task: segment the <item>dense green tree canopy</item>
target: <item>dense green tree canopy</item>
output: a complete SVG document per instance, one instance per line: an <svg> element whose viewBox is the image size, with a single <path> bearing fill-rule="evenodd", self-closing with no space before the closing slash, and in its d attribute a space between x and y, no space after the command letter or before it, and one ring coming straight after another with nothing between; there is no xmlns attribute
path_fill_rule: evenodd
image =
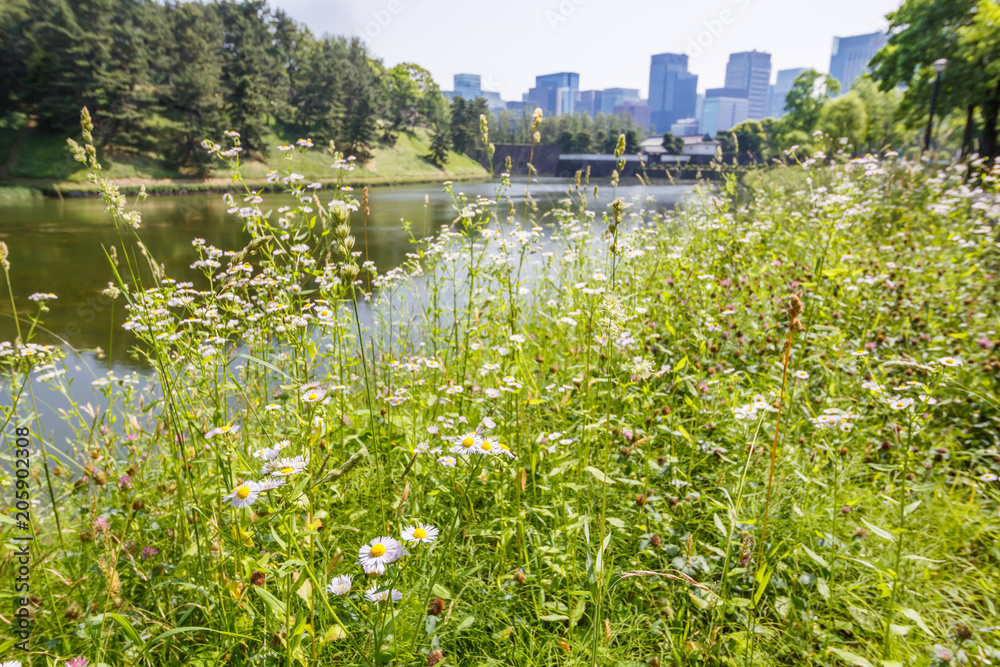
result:
<svg viewBox="0 0 1000 667"><path fill-rule="evenodd" d="M950 61L941 78L937 110L944 115L952 110L966 110L970 120L974 120L973 110L980 109L982 117L982 152L993 157L999 154L997 143L997 123L1000 103L1000 4L995 0L905 0L898 10L889 14L889 42L872 60L872 76L884 91L905 85L901 109L911 117L926 117L935 76L931 64L942 57Z"/></svg>
<svg viewBox="0 0 1000 667"><path fill-rule="evenodd" d="M244 149L252 153L266 151L264 136L270 129L286 131L363 156L375 143L420 125L437 126L446 109L440 90L427 71L409 63L387 70L369 55L361 40L327 36L317 38L281 11L270 8L265 0L160 1L154 0L7 0L0 4L0 121L31 120L43 130L65 134L76 133L80 108L87 105L95 117L97 141L111 141L120 148L156 152L179 165L202 165L205 159L198 143L227 129L239 131Z"/></svg>

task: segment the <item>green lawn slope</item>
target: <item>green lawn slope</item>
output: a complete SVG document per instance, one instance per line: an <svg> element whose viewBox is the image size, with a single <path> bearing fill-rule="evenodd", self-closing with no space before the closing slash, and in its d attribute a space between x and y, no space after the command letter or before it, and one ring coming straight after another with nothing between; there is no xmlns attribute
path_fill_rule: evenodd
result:
<svg viewBox="0 0 1000 667"><path fill-rule="evenodd" d="M48 192L88 191L94 187L86 181L86 171L70 157L64 137L39 131L33 128L19 133L0 127L0 191L23 194L33 188ZM419 128L399 134L393 146L379 145L373 149L371 158L363 162L359 160L356 168L346 180L353 185L365 185L477 179L487 177L487 171L472 158L450 151L443 169L425 159L430 151L431 136L427 130ZM232 180L227 169L215 169L206 178L193 178L169 166L156 155L121 151L111 147L101 157L106 174L126 190L145 185L150 192L222 188ZM275 150L278 145L294 142L297 137L286 137L271 133L266 140L272 148L264 161L254 160L244 163L242 172L252 184L265 184L268 171L290 169L313 181L333 181L339 174L331 168L332 158L327 150L318 146L306 152L298 150L292 155Z"/></svg>

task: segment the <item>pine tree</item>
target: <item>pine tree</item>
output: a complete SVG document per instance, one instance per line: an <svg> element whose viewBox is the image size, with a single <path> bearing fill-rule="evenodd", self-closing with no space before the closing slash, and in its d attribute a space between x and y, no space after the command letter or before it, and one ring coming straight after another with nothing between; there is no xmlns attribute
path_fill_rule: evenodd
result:
<svg viewBox="0 0 1000 667"><path fill-rule="evenodd" d="M206 167L211 161L199 143L204 139L218 140L226 128L223 100L222 78L224 63L222 22L214 6L191 2L169 6L168 21L171 34L170 65L164 99L167 116L177 121L177 129L170 146L166 148L168 159L176 164Z"/></svg>
<svg viewBox="0 0 1000 667"><path fill-rule="evenodd" d="M426 157L431 163L442 169L445 165L447 159L450 141L451 137L447 125L441 121L435 126L430 147L430 152Z"/></svg>
<svg viewBox="0 0 1000 667"><path fill-rule="evenodd" d="M262 136L269 119L268 113L274 89L273 80L276 64L272 53L268 21L270 17L265 0L246 0L242 2L227 0L218 4L224 28L224 42L223 93L231 129L240 132L243 147L248 151L267 152Z"/></svg>
<svg viewBox="0 0 1000 667"><path fill-rule="evenodd" d="M362 42L356 37L349 42L347 62L343 65L345 72L345 84L342 96L346 120L339 143L346 152L362 157L370 156L370 149L375 145L378 128L377 121L381 110L380 65L370 59Z"/></svg>

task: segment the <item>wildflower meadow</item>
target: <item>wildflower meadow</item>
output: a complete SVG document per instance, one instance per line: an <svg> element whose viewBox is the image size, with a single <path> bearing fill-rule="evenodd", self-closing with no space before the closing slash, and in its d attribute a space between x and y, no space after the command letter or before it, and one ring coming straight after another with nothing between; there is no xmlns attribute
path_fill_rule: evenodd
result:
<svg viewBox="0 0 1000 667"><path fill-rule="evenodd" d="M49 294L36 294L32 311L17 313L18 339L0 344L5 454L0 589L25 605L4 605L0 659L33 666L142 665L627 665L987 665L1000 663L1000 244L1000 165L835 154L706 181L673 211L617 196L618 175L599 185L581 172L552 212L540 215L529 184L512 182L507 165L493 165L495 197L468 198L451 182L455 221L412 246L403 265L380 273L364 254L368 192L306 181L295 165L315 148L307 138L282 148L287 168L267 175L297 202L275 210L241 178L242 139L235 131L203 144L206 154L233 173L229 212L253 239L245 248L219 248L192 238L189 262L204 275L195 283L172 279L139 239L143 194L130 201L103 174L84 109L82 142L70 147L102 194L121 242L108 248L108 294L127 314L134 356L149 372L93 377L101 402L78 402L65 370L74 352L41 340ZM66 397L67 442L47 440L35 405L54 393ZM19 537L30 545L30 590L17 590ZM30 652L16 653L19 609L30 632ZM335 154L330 173L347 177L355 162ZM18 518L18 499L29 497L30 529Z"/></svg>

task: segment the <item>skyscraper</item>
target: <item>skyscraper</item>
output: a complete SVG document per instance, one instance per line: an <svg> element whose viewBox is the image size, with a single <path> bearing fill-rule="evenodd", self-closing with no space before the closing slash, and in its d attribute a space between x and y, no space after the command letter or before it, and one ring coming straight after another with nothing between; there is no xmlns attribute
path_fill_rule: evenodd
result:
<svg viewBox="0 0 1000 667"><path fill-rule="evenodd" d="M592 117L596 117L597 114L601 112L602 96L602 91L598 90L579 91L576 106L576 111L586 113Z"/></svg>
<svg viewBox="0 0 1000 667"><path fill-rule="evenodd" d="M467 100L473 100L482 96L481 81L481 75L465 73L454 74L453 80L454 82L454 96L463 98Z"/></svg>
<svg viewBox="0 0 1000 667"><path fill-rule="evenodd" d="M765 117L768 103L771 67L771 57L769 53L752 51L731 54L727 65L726 72L725 88L743 90L747 91L747 96L749 108L749 119L759 120Z"/></svg>
<svg viewBox="0 0 1000 667"><path fill-rule="evenodd" d="M830 73L840 84L842 93L847 91L854 81L867 71L869 63L874 56L887 42L887 36L881 32L847 37L834 37L830 65Z"/></svg>
<svg viewBox="0 0 1000 667"><path fill-rule="evenodd" d="M611 88L601 90L601 105L597 112L608 114L613 114L616 107L622 106L630 102L638 103L640 99L639 89Z"/></svg>
<svg viewBox="0 0 1000 667"><path fill-rule="evenodd" d="M649 105L651 109L651 122L656 132L660 133L668 131L672 123L684 118L694 117L696 112L697 92L697 76L688 72L688 56L683 54L662 53L652 56L649 83Z"/></svg>
<svg viewBox="0 0 1000 667"><path fill-rule="evenodd" d="M703 107L703 115L700 127L701 133L714 137L718 133L729 129L748 119L749 101L746 90L737 88L717 88L706 90L706 95Z"/></svg>
<svg viewBox="0 0 1000 667"><path fill-rule="evenodd" d="M563 72L548 75L536 76L536 86L528 91L527 99L550 115L557 116L565 114L571 114L575 112L575 104L579 87L579 73Z"/></svg>
<svg viewBox="0 0 1000 667"><path fill-rule="evenodd" d="M791 68L793 69L778 70L775 84L771 88L767 116L777 119L781 118L785 113L785 103L788 92L790 91L796 78L803 73L807 71L807 68Z"/></svg>

